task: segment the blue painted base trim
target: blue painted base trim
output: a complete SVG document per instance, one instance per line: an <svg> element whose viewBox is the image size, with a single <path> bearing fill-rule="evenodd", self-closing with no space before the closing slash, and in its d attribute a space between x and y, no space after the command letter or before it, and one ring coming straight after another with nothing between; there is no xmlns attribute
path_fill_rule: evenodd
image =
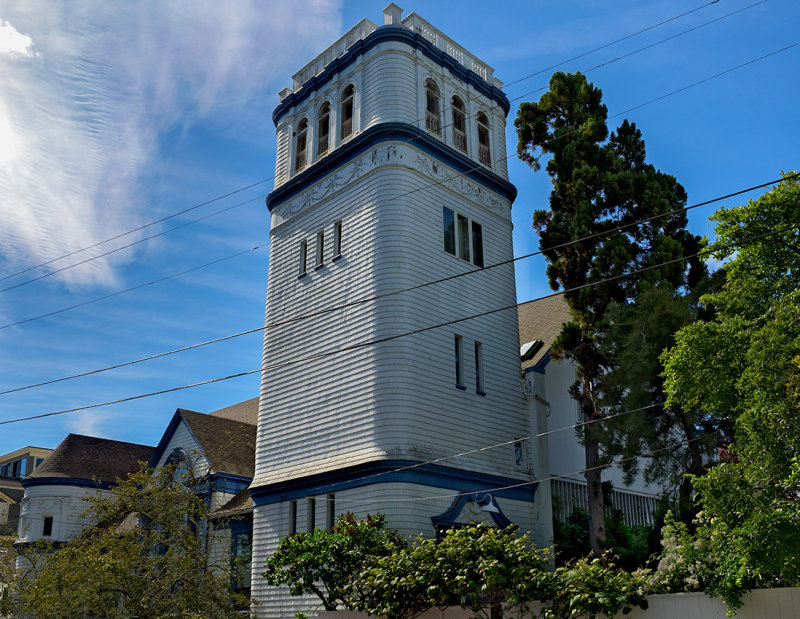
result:
<svg viewBox="0 0 800 619"><path fill-rule="evenodd" d="M508 477L465 470L411 460L381 460L318 474L251 488L250 493L256 506L271 504L279 502L376 484L403 482L435 487L452 489L457 492L479 493L490 492L493 496L533 502L538 483Z"/></svg>
<svg viewBox="0 0 800 619"><path fill-rule="evenodd" d="M390 141L411 143L417 148L446 164L465 176L513 202L517 194L515 186L490 170L478 166L475 162L422 129L406 123L392 122L374 125L346 143L335 149L331 153L285 183L276 189L267 196L266 203L270 211L341 166L347 163L379 143Z"/></svg>
<svg viewBox="0 0 800 619"><path fill-rule="evenodd" d="M109 489L118 485L114 482L105 482L88 479L52 477L36 477L38 478L25 479L21 480L21 485L25 488L39 486L61 486L59 485L90 488L95 489Z"/></svg>

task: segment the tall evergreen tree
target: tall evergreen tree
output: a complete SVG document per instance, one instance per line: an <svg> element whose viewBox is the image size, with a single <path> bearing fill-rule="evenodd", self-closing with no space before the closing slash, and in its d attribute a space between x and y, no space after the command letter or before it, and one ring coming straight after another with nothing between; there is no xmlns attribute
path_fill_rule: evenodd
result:
<svg viewBox="0 0 800 619"><path fill-rule="evenodd" d="M601 451L595 424L603 415L595 393L599 379L616 365L602 345L608 305L634 302L645 287L668 286L674 290L694 283L703 269L698 261L660 266L656 265L694 253L701 242L685 229L687 221L684 211L672 212L685 206L686 192L676 179L645 162L645 144L635 124L626 120L610 135L607 125L607 108L602 103L602 91L587 81L584 75L557 72L551 77L549 89L536 103L521 103L515 122L519 138L518 156L538 171L545 159L545 168L553 183L549 210L536 210L532 223L540 238L540 247L548 261L547 276L552 290L563 289L574 320L566 324L553 346L554 357L574 359L580 373L571 393L581 407L584 422L585 474L589 498L589 533L593 551L600 556L605 535L601 469L608 464Z"/></svg>

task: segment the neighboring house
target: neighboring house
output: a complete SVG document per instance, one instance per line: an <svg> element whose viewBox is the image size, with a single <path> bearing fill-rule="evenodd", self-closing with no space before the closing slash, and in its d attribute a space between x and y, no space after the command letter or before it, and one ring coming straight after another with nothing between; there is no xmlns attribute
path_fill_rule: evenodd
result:
<svg viewBox="0 0 800 619"><path fill-rule="evenodd" d="M95 524L81 515L88 507L85 498L100 493L108 493L118 480L138 470L142 462L147 462L153 452L154 447L75 434L69 434L44 461L32 473L22 480L24 495L18 531L19 543L30 543L42 538L55 543L67 542L75 537L86 527Z"/></svg>
<svg viewBox="0 0 800 619"><path fill-rule="evenodd" d="M495 310L515 305L511 209L517 191L508 181L505 130L510 105L492 68L415 13L402 17L402 9L391 3L384 11L383 27L363 19L293 76L292 89L284 89L273 115L277 141L274 189L266 199L271 218L266 320L255 476L250 491L253 501L253 590L258 616L283 617L315 607L316 601L292 599L285 590L267 586L261 574L265 560L289 533L330 525L343 512L386 514L388 525L409 536L430 535L482 516L499 525L512 522L544 544L542 518L552 518L538 502L530 440L530 414L520 382L517 312ZM421 284L466 273L470 275L426 287ZM309 314L313 317L288 324L285 318ZM484 266L503 262L505 267L482 271ZM401 295L388 293L417 286ZM341 304L345 310L321 311ZM319 355L321 366L308 362Z"/></svg>
<svg viewBox="0 0 800 619"><path fill-rule="evenodd" d="M52 449L28 446L10 453L0 456L0 536L16 536L18 525L21 504L24 493L21 481L26 475L34 471L45 458L52 453Z"/></svg>
<svg viewBox="0 0 800 619"><path fill-rule="evenodd" d="M524 384L531 406L535 434L548 433L538 438L538 463L537 472L540 478L552 478L539 486L543 502L548 494L552 496L554 518L565 521L576 507L588 509L585 477L582 472L585 467L585 452L577 437L574 426L583 420L578 403L569 394L570 387L578 378L576 364L570 360L556 360L551 358L551 348L563 325L572 319L569 308L561 293L541 299L521 304L518 309L520 340L520 353ZM648 485L638 476L630 486L624 483L623 473L617 465L603 471L603 480L613 482L612 505L621 511L626 524L652 524L657 499L663 490L657 485Z"/></svg>
<svg viewBox="0 0 800 619"><path fill-rule="evenodd" d="M207 414L181 409L175 412L149 462L151 466L157 467L172 463L187 470L198 482L198 490L212 512L206 538L211 569L229 571L234 587L249 594L250 542L252 531L252 502L247 490L253 477L258 398L250 400Z"/></svg>

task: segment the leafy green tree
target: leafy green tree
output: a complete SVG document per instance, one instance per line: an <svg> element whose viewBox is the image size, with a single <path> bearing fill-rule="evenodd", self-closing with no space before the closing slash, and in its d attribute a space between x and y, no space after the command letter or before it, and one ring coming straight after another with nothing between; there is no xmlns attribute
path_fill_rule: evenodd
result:
<svg viewBox="0 0 800 619"><path fill-rule="evenodd" d="M546 170L553 182L549 210L535 211L532 224L540 237L540 247L548 261L547 276L553 290L563 289L574 320L566 325L552 347L555 357L574 359L578 367L579 376L572 393L583 411L586 476L589 498L589 533L593 551L599 558L605 533L602 488L602 469L608 462L602 455L594 423L604 415L596 400L597 381L617 363L601 345L608 305L636 300L644 287L665 286L672 290L695 283L702 269L698 260L655 267L659 264L693 254L699 246L699 240L686 231L686 214L680 210L685 204L686 192L676 179L645 163L645 146L638 128L626 120L609 135L601 92L581 74L557 73L551 77L549 90L535 103L522 103L515 122L518 134L518 156L538 171L546 158Z"/></svg>
<svg viewBox="0 0 800 619"><path fill-rule="evenodd" d="M359 577L361 571L374 562L404 547L405 543L397 533L385 527L385 516L379 514L360 521L350 512L339 517L332 530L318 528L311 532L298 532L283 539L274 555L267 560L264 576L269 584L275 586L288 585L290 594L294 596L313 594L320 598L325 610L334 610L340 605L348 609L355 609L357 601L364 595L363 583Z"/></svg>
<svg viewBox="0 0 800 619"><path fill-rule="evenodd" d="M176 481L174 467L166 467L154 471L146 469L131 475L111 490L109 495L90 498L86 516L99 523L59 549L40 544L22 548L22 569L11 583L6 601L8 610L20 615L51 617L101 616L108 617L151 617L176 616L235 617L247 601L232 591L228 574L208 569L202 533L208 514L207 507L188 481Z"/></svg>
<svg viewBox="0 0 800 619"><path fill-rule="evenodd" d="M678 332L675 346L663 355L669 404L711 415L725 414L732 426L721 461L704 476L691 477L701 510L693 531L672 531L678 549L691 545L701 551L693 558L698 586L710 594L721 597L732 611L739 606L742 593L750 588L800 582L800 421L800 185L797 178L786 178L771 191L745 205L721 209L711 218L716 221L715 258L726 263L724 286L700 299L714 309L713 319L695 322Z"/></svg>

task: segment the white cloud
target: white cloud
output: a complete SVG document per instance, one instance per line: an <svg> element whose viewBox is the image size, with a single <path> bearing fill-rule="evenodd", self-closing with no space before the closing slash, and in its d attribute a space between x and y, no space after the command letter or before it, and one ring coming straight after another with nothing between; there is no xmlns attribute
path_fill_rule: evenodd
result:
<svg viewBox="0 0 800 619"><path fill-rule="evenodd" d="M0 54L12 56L33 57L35 54L33 42L32 38L17 31L12 24L4 20L0 20Z"/></svg>
<svg viewBox="0 0 800 619"><path fill-rule="evenodd" d="M277 102L274 94L303 61L336 37L340 28L339 3L335 0L297 0L293 2L146 1L135 3L80 2L54 4L42 1L0 4L4 19L0 37L0 187L0 263L6 273L87 246L151 219L137 201L137 183L144 171L158 168L157 140L168 131L177 131L202 122L219 130L242 131L257 117L259 123L269 122L269 108ZM126 257L120 254L62 272L59 276L70 285L114 284L117 264Z"/></svg>
<svg viewBox="0 0 800 619"><path fill-rule="evenodd" d="M68 432L78 434L103 438L107 438L108 435L102 427L103 423L108 418L105 414L95 411L80 411L70 415L68 419L65 423L65 427Z"/></svg>

